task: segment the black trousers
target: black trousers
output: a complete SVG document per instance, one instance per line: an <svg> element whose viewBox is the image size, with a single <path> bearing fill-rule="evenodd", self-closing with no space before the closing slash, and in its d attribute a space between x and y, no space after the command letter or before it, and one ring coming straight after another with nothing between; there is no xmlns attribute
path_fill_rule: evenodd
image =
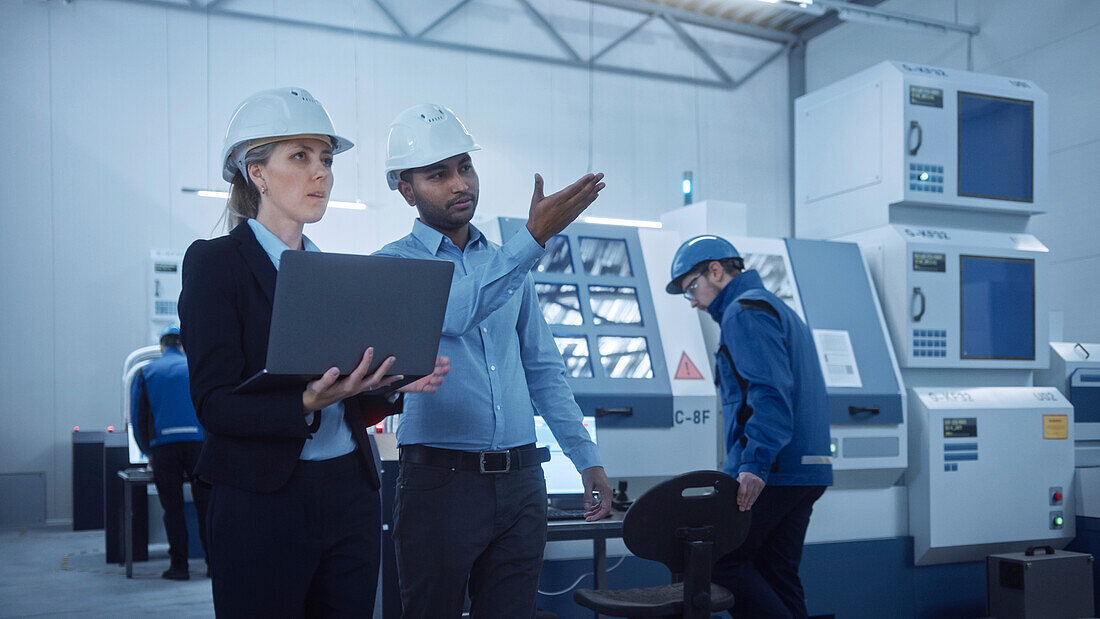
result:
<svg viewBox="0 0 1100 619"><path fill-rule="evenodd" d="M198 515L199 532L204 551L208 555L206 528L206 517L209 495L209 488L194 482L193 473L202 445L201 441L181 441L158 445L150 448L153 470L154 482L164 514L163 518L169 545L169 554L172 566L186 566L188 559L188 547L189 539L184 511L183 485L185 481L191 482L191 492Z"/></svg>
<svg viewBox="0 0 1100 619"><path fill-rule="evenodd" d="M212 491L209 523L214 605L218 617L372 617L377 586L381 527L379 493L370 488L360 453L353 453L326 461L299 461L288 483L271 494L255 493L224 484L215 484Z"/></svg>
<svg viewBox="0 0 1100 619"><path fill-rule="evenodd" d="M803 619L807 617L804 593L799 576L799 568L805 536L814 503L826 491L824 486L775 486L767 485L763 490L751 510L752 516L749 533L743 545L719 560L714 569L712 580L732 591L735 596L735 605L730 614L737 619L792 618Z"/></svg>
<svg viewBox="0 0 1100 619"><path fill-rule="evenodd" d="M541 466L533 466L501 474L493 474L401 462L394 511L394 538L404 617L423 619L444 619L461 617L467 587L471 601L471 618L533 619L547 530L545 481Z"/></svg>

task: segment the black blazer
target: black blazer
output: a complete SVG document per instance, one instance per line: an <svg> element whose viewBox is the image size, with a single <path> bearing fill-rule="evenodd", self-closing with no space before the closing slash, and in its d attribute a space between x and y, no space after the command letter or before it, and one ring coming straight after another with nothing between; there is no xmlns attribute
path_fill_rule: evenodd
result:
<svg viewBox="0 0 1100 619"><path fill-rule="evenodd" d="M195 471L200 478L213 483L224 483L253 492L272 493L288 482L304 444L316 427L311 428L303 415L302 388L251 394L233 394L232 389L265 367L277 270L245 221L226 236L211 240L196 240L186 252L183 265L183 284L179 302L182 341L189 360L190 390L199 421L207 434ZM350 426L374 489L380 486L377 455L373 452L366 430L387 415L399 412L401 402L392 405L383 396L361 395L344 401L346 422Z"/></svg>

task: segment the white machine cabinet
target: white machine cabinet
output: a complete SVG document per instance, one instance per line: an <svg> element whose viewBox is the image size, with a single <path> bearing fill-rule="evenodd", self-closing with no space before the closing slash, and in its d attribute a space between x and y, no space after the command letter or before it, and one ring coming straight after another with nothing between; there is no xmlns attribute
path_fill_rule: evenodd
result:
<svg viewBox="0 0 1100 619"><path fill-rule="evenodd" d="M181 250L151 249L147 270L148 292L147 303L151 341L156 342L164 328L179 323L177 304L182 288L182 265L185 252Z"/></svg>
<svg viewBox="0 0 1100 619"><path fill-rule="evenodd" d="M888 60L795 100L796 199L796 236L806 238L834 238L842 234L881 226L893 221L890 211L896 207L937 208L1028 215L1045 212L1048 151L1048 106L1046 93L1030 81Z"/></svg>
<svg viewBox="0 0 1100 619"><path fill-rule="evenodd" d="M848 237L862 246L880 295L900 365L904 368L957 368L1019 370L1046 368L1049 362L1048 317L1045 292L1047 248L1030 234L913 226L895 224Z"/></svg>
<svg viewBox="0 0 1100 619"><path fill-rule="evenodd" d="M923 388L910 390L910 449L909 492L910 526L914 541L914 556L916 565L979 560L990 554L1023 550L1030 545L1041 544L1062 548L1075 537L1073 408L1057 389L1050 387L993 387L989 388Z"/></svg>

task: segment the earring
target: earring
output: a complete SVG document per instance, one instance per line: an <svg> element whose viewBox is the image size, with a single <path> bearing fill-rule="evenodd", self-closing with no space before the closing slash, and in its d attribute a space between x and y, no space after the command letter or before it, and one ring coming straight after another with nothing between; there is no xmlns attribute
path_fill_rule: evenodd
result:
<svg viewBox="0 0 1100 619"><path fill-rule="evenodd" d="M261 194L266 194L266 186L261 186L260 191Z"/></svg>

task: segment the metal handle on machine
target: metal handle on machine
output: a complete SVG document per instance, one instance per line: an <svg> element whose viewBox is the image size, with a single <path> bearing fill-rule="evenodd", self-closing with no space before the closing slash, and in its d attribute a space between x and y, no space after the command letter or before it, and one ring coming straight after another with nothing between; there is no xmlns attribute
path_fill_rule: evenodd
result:
<svg viewBox="0 0 1100 619"><path fill-rule="evenodd" d="M1052 546L1048 545L1041 545L1037 546L1029 546L1025 552L1025 556L1034 556L1037 550L1042 550L1047 555L1051 555L1056 554Z"/></svg>
<svg viewBox="0 0 1100 619"><path fill-rule="evenodd" d="M855 416L861 414L879 415L880 411L879 407L875 406L862 407L854 406L848 406L849 416Z"/></svg>
<svg viewBox="0 0 1100 619"><path fill-rule="evenodd" d="M925 313L926 305L926 299L921 287L914 287L913 292L913 297L920 300L920 309L913 317L913 322L919 322Z"/></svg>
<svg viewBox="0 0 1100 619"><path fill-rule="evenodd" d="M912 138L914 129L916 130L917 136L917 141L916 145L912 145L909 147L909 155L916 155L922 145L923 137L923 131L919 122L914 120L910 124L908 142L912 144Z"/></svg>
<svg viewBox="0 0 1100 619"><path fill-rule="evenodd" d="M1085 357L1085 359L1089 359L1090 358L1090 354L1088 350L1080 343L1076 343L1074 349L1079 349L1084 353Z"/></svg>
<svg viewBox="0 0 1100 619"><path fill-rule="evenodd" d="M631 417L633 413L632 407L612 408L603 408L597 407L595 410L595 417L600 418L612 415L620 415L626 417Z"/></svg>

